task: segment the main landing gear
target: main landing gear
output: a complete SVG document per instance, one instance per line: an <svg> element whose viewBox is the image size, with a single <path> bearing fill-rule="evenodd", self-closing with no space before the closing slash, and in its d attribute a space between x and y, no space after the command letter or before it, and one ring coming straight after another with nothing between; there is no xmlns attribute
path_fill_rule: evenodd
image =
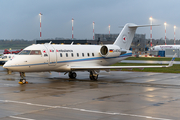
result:
<svg viewBox="0 0 180 120"><path fill-rule="evenodd" d="M95 80L95 82L98 78L98 74L94 71L90 71L90 77L89 75L90 80Z"/></svg>
<svg viewBox="0 0 180 120"><path fill-rule="evenodd" d="M96 71L92 70L88 72L90 72L89 78L91 79L89 80L95 80L95 82L98 78L98 73L97 75ZM74 79L76 78L77 74L74 72L69 72L69 78ZM65 74L66 74L66 73L65 72Z"/></svg>
<svg viewBox="0 0 180 120"><path fill-rule="evenodd" d="M76 78L77 74L74 72L69 72L69 78L74 79Z"/></svg>
<svg viewBox="0 0 180 120"><path fill-rule="evenodd" d="M27 84L28 83L25 78L25 73L24 72L20 72L20 76L21 78L19 82L19 84Z"/></svg>

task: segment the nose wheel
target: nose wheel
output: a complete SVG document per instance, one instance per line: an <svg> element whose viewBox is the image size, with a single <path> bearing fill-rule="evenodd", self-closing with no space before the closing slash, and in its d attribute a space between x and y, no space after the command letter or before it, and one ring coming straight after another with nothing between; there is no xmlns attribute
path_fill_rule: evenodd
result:
<svg viewBox="0 0 180 120"><path fill-rule="evenodd" d="M26 79L20 79L19 84L26 84L27 83Z"/></svg>
<svg viewBox="0 0 180 120"><path fill-rule="evenodd" d="M28 83L25 78L25 73L24 72L20 72L20 76L21 78L19 82L19 84L27 84Z"/></svg>

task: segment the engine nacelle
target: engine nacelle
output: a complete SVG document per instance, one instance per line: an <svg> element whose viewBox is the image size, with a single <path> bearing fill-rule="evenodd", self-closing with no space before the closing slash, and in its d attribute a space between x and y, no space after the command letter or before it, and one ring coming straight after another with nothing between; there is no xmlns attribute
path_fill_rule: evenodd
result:
<svg viewBox="0 0 180 120"><path fill-rule="evenodd" d="M119 46L115 45L105 45L101 47L100 52L100 53L102 56L103 57L107 58L112 57L116 57L120 56L121 53L120 48Z"/></svg>

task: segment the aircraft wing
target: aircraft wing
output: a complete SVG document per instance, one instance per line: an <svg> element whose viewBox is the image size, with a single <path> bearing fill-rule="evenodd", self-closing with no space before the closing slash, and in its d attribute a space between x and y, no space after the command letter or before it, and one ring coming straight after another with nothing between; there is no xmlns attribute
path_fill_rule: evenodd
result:
<svg viewBox="0 0 180 120"><path fill-rule="evenodd" d="M122 68L130 69L137 68L141 69L146 68L155 68L159 67L157 68L166 67L171 67L169 65L167 66L71 66L71 70L102 70L117 69L124 69Z"/></svg>
<svg viewBox="0 0 180 120"><path fill-rule="evenodd" d="M137 68L141 69L146 68L156 68L167 67L171 67L173 64L176 54L175 54L169 64L170 65L164 66L166 65L161 66L163 65L156 65L152 66L154 65L150 66L71 66L71 70L102 70L117 69L124 69L122 68L130 69Z"/></svg>

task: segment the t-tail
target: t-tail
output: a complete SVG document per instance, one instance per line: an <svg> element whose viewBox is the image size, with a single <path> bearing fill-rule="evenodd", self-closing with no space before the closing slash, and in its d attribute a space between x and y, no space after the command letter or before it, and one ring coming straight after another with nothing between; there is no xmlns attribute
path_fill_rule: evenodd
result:
<svg viewBox="0 0 180 120"><path fill-rule="evenodd" d="M127 23L124 27L115 41L114 44L115 45L119 46L121 49L129 50L131 44L135 34L137 27L145 27L154 26L158 26L156 25L138 25L131 23Z"/></svg>

